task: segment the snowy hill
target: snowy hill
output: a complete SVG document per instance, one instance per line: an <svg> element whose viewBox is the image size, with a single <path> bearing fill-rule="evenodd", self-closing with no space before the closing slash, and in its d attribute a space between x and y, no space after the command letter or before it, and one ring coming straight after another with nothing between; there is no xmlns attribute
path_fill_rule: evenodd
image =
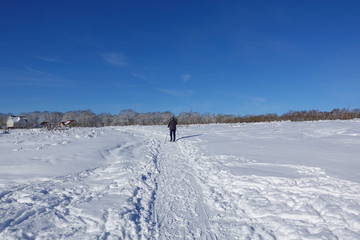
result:
<svg viewBox="0 0 360 240"><path fill-rule="evenodd" d="M0 239L360 239L360 120L349 121L289 122L219 125L196 125L179 128L177 134L178 140L174 143L170 142L166 126L139 127L74 128L62 131L26 130L14 130L9 134L0 134Z"/></svg>

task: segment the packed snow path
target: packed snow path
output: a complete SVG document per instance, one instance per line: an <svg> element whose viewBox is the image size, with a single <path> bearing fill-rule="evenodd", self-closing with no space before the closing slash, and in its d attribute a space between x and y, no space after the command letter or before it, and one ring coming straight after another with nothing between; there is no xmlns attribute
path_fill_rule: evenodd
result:
<svg viewBox="0 0 360 240"><path fill-rule="evenodd" d="M75 129L59 132L50 132L35 130L18 130L0 137L2 155L1 159L0 212L0 239L360 239L360 159L360 122L355 120L311 123L281 123L192 126L178 129L178 142L170 142L166 127L129 127L86 129Z"/></svg>

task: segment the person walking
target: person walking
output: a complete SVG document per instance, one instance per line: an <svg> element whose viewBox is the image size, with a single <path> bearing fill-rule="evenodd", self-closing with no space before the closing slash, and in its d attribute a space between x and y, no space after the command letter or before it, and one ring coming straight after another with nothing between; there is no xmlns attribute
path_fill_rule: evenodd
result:
<svg viewBox="0 0 360 240"><path fill-rule="evenodd" d="M168 123L168 127L170 130L170 141L175 142L176 138L176 128L177 122L175 118L176 117L172 117Z"/></svg>

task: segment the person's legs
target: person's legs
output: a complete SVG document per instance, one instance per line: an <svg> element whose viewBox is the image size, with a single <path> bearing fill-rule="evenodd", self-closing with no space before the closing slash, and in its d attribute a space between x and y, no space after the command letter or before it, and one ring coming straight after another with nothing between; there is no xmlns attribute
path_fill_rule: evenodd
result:
<svg viewBox="0 0 360 240"><path fill-rule="evenodd" d="M175 141L176 139L176 133L175 135L176 130L170 130L170 141Z"/></svg>

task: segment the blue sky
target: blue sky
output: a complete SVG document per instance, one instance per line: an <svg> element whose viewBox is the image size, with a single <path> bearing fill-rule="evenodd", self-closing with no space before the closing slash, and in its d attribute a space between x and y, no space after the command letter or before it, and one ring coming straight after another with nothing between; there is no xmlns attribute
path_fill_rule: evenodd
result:
<svg viewBox="0 0 360 240"><path fill-rule="evenodd" d="M24 1L2 0L0 12L0 112L17 114L22 112L49 111L91 110L96 113L118 113L124 109L132 109L138 112L170 111L175 113L197 111L201 113L246 114L284 113L290 110L308 110L315 109L326 111L336 108L359 108L360 102L360 19L359 15L360 1L327 1L323 0L279 1L247 1L243 0L233 1L177 1Z"/></svg>

